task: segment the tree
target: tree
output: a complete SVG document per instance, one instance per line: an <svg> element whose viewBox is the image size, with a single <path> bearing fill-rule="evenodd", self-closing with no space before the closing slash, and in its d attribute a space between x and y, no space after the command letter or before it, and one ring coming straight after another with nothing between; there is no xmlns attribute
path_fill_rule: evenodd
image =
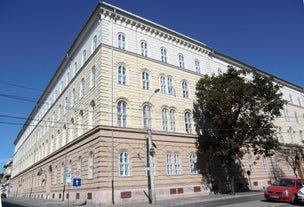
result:
<svg viewBox="0 0 304 207"><path fill-rule="evenodd" d="M195 115L196 127L198 135L198 153L205 153L212 152L212 155L219 161L228 181L230 182L232 194L234 191L234 174L233 165L235 161L243 158L244 154L252 152L256 155L260 155L271 156L274 151L278 149L279 145L276 135L276 130L273 122L275 117L280 115L280 112L283 108L285 102L281 97L280 86L274 83L272 78L263 76L259 72L254 71L249 74L242 70L237 70L229 66L227 72L218 76L211 76L206 75L197 82L196 89L196 95L197 101L195 104ZM250 81L246 80L245 77L251 77Z"/></svg>

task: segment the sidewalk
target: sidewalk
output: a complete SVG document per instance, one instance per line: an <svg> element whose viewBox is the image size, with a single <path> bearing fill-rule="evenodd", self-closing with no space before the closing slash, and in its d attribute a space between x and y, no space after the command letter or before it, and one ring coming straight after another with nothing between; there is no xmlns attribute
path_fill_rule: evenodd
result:
<svg viewBox="0 0 304 207"><path fill-rule="evenodd" d="M264 194L260 191L256 192L251 192L237 193L236 195L222 194L204 196L188 197L170 199L157 201L155 206L158 207L164 207L177 206L177 205L181 206L186 204L202 202L202 201L206 201L224 199L230 199L238 197L258 195L262 195ZM20 198L16 198L12 197L14 198L7 198L7 201L11 203L22 204L20 205L24 204L33 207L72 207L76 206L91 207L101 207L101 205L87 204L85 205L76 205L75 202L71 201L68 204L68 201L49 200L43 199L36 199ZM113 205L112 204L108 205L102 205L104 207L152 207L153 205L148 203L148 200L147 202L129 203L121 203Z"/></svg>

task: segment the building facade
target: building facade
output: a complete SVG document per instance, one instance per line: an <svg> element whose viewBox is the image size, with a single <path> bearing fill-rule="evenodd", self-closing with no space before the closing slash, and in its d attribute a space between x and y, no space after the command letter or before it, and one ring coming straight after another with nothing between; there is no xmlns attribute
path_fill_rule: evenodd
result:
<svg viewBox="0 0 304 207"><path fill-rule="evenodd" d="M0 177L1 190L1 194L6 194L6 196L9 196L11 189L10 183L12 172L13 161L11 160L9 160L3 167L4 170Z"/></svg>
<svg viewBox="0 0 304 207"><path fill-rule="evenodd" d="M204 75L220 75L231 65L238 69L259 70L246 64L220 53L200 42L116 7L105 3L99 3L74 41L17 137L15 141L14 163L11 183L13 196L52 199L86 200L92 203L100 204L119 203L137 201L148 201L149 169L148 154L153 150L153 186L155 190L154 200L171 197L209 194L211 188L198 171L196 149L197 137L192 116L196 82ZM283 98L289 101L281 117L277 117L276 123L279 127L280 143L300 144L303 139L304 107L303 88L275 77L275 81L282 85ZM248 186L253 189L262 189L275 176L293 176L293 172L282 156L274 159L266 158L258 160L250 154L241 161L244 172L251 170L250 178L244 173ZM70 177L81 179L81 185L76 187ZM152 149L147 149L149 138L152 138Z"/></svg>

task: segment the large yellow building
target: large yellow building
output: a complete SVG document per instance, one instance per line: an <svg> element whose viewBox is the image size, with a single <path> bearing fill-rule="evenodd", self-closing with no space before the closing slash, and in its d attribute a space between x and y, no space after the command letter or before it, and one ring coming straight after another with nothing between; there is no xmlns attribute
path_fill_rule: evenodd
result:
<svg viewBox="0 0 304 207"><path fill-rule="evenodd" d="M50 199L86 200L91 203L104 204L137 201L148 201L148 185L152 187L153 199L159 199L171 197L209 194L210 186L197 170L196 140L195 125L192 118L193 104L195 100L195 85L202 75L220 74L226 71L228 65L247 70L259 70L218 52L202 43L191 38L121 9L105 3L98 3L58 67L56 72L15 140L14 162L11 185L11 196ZM283 86L282 91L285 99L289 101L281 117L277 117L276 123L279 127L281 143L298 144L303 140L304 107L303 88L275 77L275 81ZM249 154L242 161L243 176L247 183L245 187L261 190L275 176L294 176L284 157L264 158L256 161L254 156ZM153 158L149 161L147 152L155 153ZM80 186L75 187L71 178L75 178ZM250 180L246 174L247 169L252 171Z"/></svg>

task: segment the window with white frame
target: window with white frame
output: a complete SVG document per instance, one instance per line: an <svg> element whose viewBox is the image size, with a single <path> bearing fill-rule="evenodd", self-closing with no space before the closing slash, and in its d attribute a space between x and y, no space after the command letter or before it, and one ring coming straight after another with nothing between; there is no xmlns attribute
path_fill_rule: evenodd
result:
<svg viewBox="0 0 304 207"><path fill-rule="evenodd" d="M294 114L296 123L299 123L297 112L295 110Z"/></svg>
<svg viewBox="0 0 304 207"><path fill-rule="evenodd" d="M95 101L91 101L91 105L90 103L91 109L91 124L92 128L96 126L96 106Z"/></svg>
<svg viewBox="0 0 304 207"><path fill-rule="evenodd" d="M119 65L118 70L118 83L124 85L126 84L126 69L123 65Z"/></svg>
<svg viewBox="0 0 304 207"><path fill-rule="evenodd" d="M130 175L129 168L129 157L127 152L122 152L119 157L120 159L120 163L119 167L120 165L119 174L121 176L128 176Z"/></svg>
<svg viewBox="0 0 304 207"><path fill-rule="evenodd" d="M173 86L173 82L171 77L169 77L167 78L168 84L168 94L173 95L175 95L174 87Z"/></svg>
<svg viewBox="0 0 304 207"><path fill-rule="evenodd" d="M267 159L265 155L263 155L262 159L262 163L264 171L267 172L268 170Z"/></svg>
<svg viewBox="0 0 304 207"><path fill-rule="evenodd" d="M289 127L287 131L287 132L289 135L290 139L290 143L293 144L295 143L295 139L294 132L292 128L293 127Z"/></svg>
<svg viewBox="0 0 304 207"><path fill-rule="evenodd" d="M165 48L161 48L161 61L165 63L167 63L167 50Z"/></svg>
<svg viewBox="0 0 304 207"><path fill-rule="evenodd" d="M221 68L218 68L218 76L221 76L223 73Z"/></svg>
<svg viewBox="0 0 304 207"><path fill-rule="evenodd" d="M92 53L96 50L97 46L97 37L95 34L92 41Z"/></svg>
<svg viewBox="0 0 304 207"><path fill-rule="evenodd" d="M143 115L144 129L151 129L151 106L149 104L145 104L143 107Z"/></svg>
<svg viewBox="0 0 304 207"><path fill-rule="evenodd" d="M126 39L124 34L120 33L119 35L118 33L118 48L121 49L125 50L126 48Z"/></svg>
<svg viewBox="0 0 304 207"><path fill-rule="evenodd" d="M175 153L174 156L174 160L175 174L177 175L181 175L182 174L181 167L180 159L179 154Z"/></svg>
<svg viewBox="0 0 304 207"><path fill-rule="evenodd" d="M80 93L80 98L83 98L85 95L85 80L83 77L81 80Z"/></svg>
<svg viewBox="0 0 304 207"><path fill-rule="evenodd" d="M143 89L145 90L149 90L149 86L150 82L149 77L149 73L147 71L143 71L145 72L142 72L142 79Z"/></svg>
<svg viewBox="0 0 304 207"><path fill-rule="evenodd" d="M197 163L197 156L193 153L189 155L191 156L189 158L190 164L190 170L191 174L198 174Z"/></svg>
<svg viewBox="0 0 304 207"><path fill-rule="evenodd" d="M184 116L185 116L185 127L186 131L188 134L192 133L192 125L190 112L186 112Z"/></svg>
<svg viewBox="0 0 304 207"><path fill-rule="evenodd" d="M75 76L77 72L77 68L78 70L77 65L77 60L74 64L73 71L73 76Z"/></svg>
<svg viewBox="0 0 304 207"><path fill-rule="evenodd" d="M175 113L174 109L170 109L170 130L173 132L177 131L176 130L175 117Z"/></svg>
<svg viewBox="0 0 304 207"><path fill-rule="evenodd" d="M167 175L173 175L173 170L172 157L171 153L167 153L166 159L167 171Z"/></svg>
<svg viewBox="0 0 304 207"><path fill-rule="evenodd" d="M185 67L185 65L184 56L181 54L178 55L179 61L179 67L184 69Z"/></svg>
<svg viewBox="0 0 304 207"><path fill-rule="evenodd" d="M83 110L80 110L79 115L79 122L80 126L79 131L79 135L83 134L84 132L84 114Z"/></svg>
<svg viewBox="0 0 304 207"><path fill-rule="evenodd" d="M183 80L182 85L183 98L189 98L189 96L188 85L186 81L184 81Z"/></svg>
<svg viewBox="0 0 304 207"><path fill-rule="evenodd" d="M87 57L86 50L83 50L82 59L82 65L84 65L85 61L86 63Z"/></svg>
<svg viewBox="0 0 304 207"><path fill-rule="evenodd" d="M96 83L96 68L94 65L91 71L91 88L94 88Z"/></svg>
<svg viewBox="0 0 304 207"><path fill-rule="evenodd" d="M168 131L168 122L167 111L169 111L165 108L163 108L162 111L162 123L163 129L164 131Z"/></svg>
<svg viewBox="0 0 304 207"><path fill-rule="evenodd" d="M161 76L160 78L161 92L162 93L166 93L166 77L165 76Z"/></svg>
<svg viewBox="0 0 304 207"><path fill-rule="evenodd" d="M64 110L64 114L66 114L69 106L68 104L69 100L68 102L68 97L66 97L65 100Z"/></svg>
<svg viewBox="0 0 304 207"><path fill-rule="evenodd" d="M147 42L145 41L141 41L140 45L141 47L141 55L147 57L148 55L148 49Z"/></svg>
<svg viewBox="0 0 304 207"><path fill-rule="evenodd" d="M195 62L195 69L197 73L201 73L200 63L198 59L196 59Z"/></svg>
<svg viewBox="0 0 304 207"><path fill-rule="evenodd" d="M87 178L92 179L94 178L94 153L92 152L90 152L89 159L89 177Z"/></svg>
<svg viewBox="0 0 304 207"><path fill-rule="evenodd" d="M76 92L75 88L73 88L71 98L71 106L72 108L75 104L76 96Z"/></svg>
<svg viewBox="0 0 304 207"><path fill-rule="evenodd" d="M248 156L248 161L250 172L253 173L255 171L254 164L253 160L251 155Z"/></svg>
<svg viewBox="0 0 304 207"><path fill-rule="evenodd" d="M126 102L122 101L119 101L117 107L117 117L118 115L117 119L118 125L120 127L126 127L127 125L127 106Z"/></svg>
<svg viewBox="0 0 304 207"><path fill-rule="evenodd" d="M284 113L285 121L289 122L290 120L289 116L288 111L287 109L284 109Z"/></svg>

